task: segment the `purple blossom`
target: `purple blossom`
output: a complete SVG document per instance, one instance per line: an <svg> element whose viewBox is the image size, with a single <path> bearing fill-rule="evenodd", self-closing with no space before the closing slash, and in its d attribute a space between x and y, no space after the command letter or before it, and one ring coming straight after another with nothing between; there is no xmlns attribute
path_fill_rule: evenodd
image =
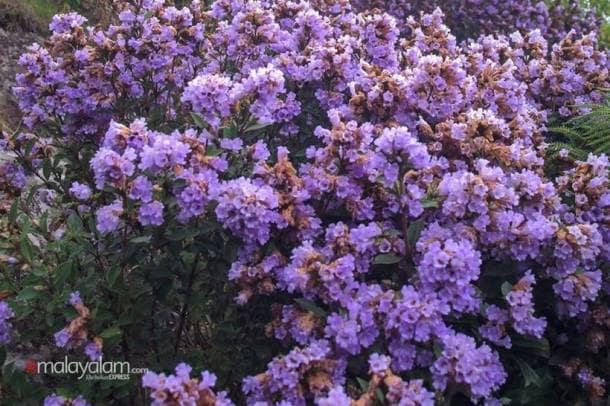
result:
<svg viewBox="0 0 610 406"><path fill-rule="evenodd" d="M375 374L383 374L390 368L391 358L385 355L381 355L377 353L370 354L369 361L370 371Z"/></svg>
<svg viewBox="0 0 610 406"><path fill-rule="evenodd" d="M83 303L81 299L80 293L79 291L75 291L70 294L69 300L69 304L73 306L80 305L84 304Z"/></svg>
<svg viewBox="0 0 610 406"><path fill-rule="evenodd" d="M493 352L488 346L484 345L477 347L473 338L462 334L452 334L442 337L443 350L441 355L434 363L431 368L435 388L442 390L451 382L465 385L470 392L470 396L473 401L482 398L487 398L505 382L507 376L501 364L497 353Z"/></svg>
<svg viewBox="0 0 610 406"><path fill-rule="evenodd" d="M43 402L43 406L90 406L90 403L86 401L84 397L80 395L72 399L63 397L54 393L53 394L46 396Z"/></svg>
<svg viewBox="0 0 610 406"><path fill-rule="evenodd" d="M86 18L74 12L64 14L59 14L54 16L48 28L55 34L63 34L83 25L83 24L87 22Z"/></svg>
<svg viewBox="0 0 610 406"><path fill-rule="evenodd" d="M214 388L216 381L216 376L207 371L203 371L200 379L190 377L192 369L189 365L182 363L176 366L175 373L171 375L159 374L149 371L142 376L142 386L150 390L151 404L159 406L166 404L166 400L169 398L173 399L180 404L196 404L205 400L207 402L212 401L215 405L222 406L229 406L234 404L228 399L226 392L214 392Z"/></svg>
<svg viewBox="0 0 610 406"><path fill-rule="evenodd" d="M140 175L134 179L131 183L129 187L129 198L135 200L139 200L146 203L152 201L153 190L153 185L151 181L145 176Z"/></svg>
<svg viewBox="0 0 610 406"><path fill-rule="evenodd" d="M0 301L0 344L4 345L9 343L11 341L11 337L12 325L8 320L14 317L14 313L10 306L4 301Z"/></svg>
<svg viewBox="0 0 610 406"><path fill-rule="evenodd" d="M102 349L99 344L95 341L90 341L92 342L87 343L84 349L84 351L88 358L92 361L97 361L101 359L103 355L102 350Z"/></svg>
<svg viewBox="0 0 610 406"><path fill-rule="evenodd" d="M534 317L534 313L533 294L532 290L535 283L535 278L529 270L524 277L513 287L512 291L506 295L506 299L510 307L510 315L513 327L519 334L530 335L539 338L543 335L547 323L545 318L538 318Z"/></svg>
<svg viewBox="0 0 610 406"><path fill-rule="evenodd" d="M189 146L172 136L157 136L151 146L145 145L141 154L141 162L139 166L141 170L149 170L155 173L161 170L170 168L175 165L181 165L185 163L186 157L190 150Z"/></svg>
<svg viewBox="0 0 610 406"><path fill-rule="evenodd" d="M118 200L113 203L102 207L96 211L97 230L101 233L104 234L110 233L117 230L119 226L120 222L120 218L123 213L123 201Z"/></svg>
<svg viewBox="0 0 610 406"><path fill-rule="evenodd" d="M219 220L237 236L241 237L246 242L264 244L269 240L272 225L282 228L285 226L285 222L276 210L278 206L278 199L271 187L264 185L259 186L244 178L239 178L220 185L220 192L218 198L218 205L215 211Z"/></svg>
<svg viewBox="0 0 610 406"><path fill-rule="evenodd" d="M65 348L68 344L72 337L70 333L65 329L63 329L54 334L55 344L57 347L61 348Z"/></svg>
<svg viewBox="0 0 610 406"><path fill-rule="evenodd" d="M124 184L129 176L133 175L135 168L134 162L137 156L135 151L131 148L127 148L122 155L112 150L105 148L100 148L91 161L91 167L93 168L96 186L99 189L103 189L106 185L121 188Z"/></svg>
<svg viewBox="0 0 610 406"><path fill-rule="evenodd" d="M79 183L80 182L73 182L69 191L73 196L79 200L84 201L85 201L89 200L92 194L92 193L91 189L87 185Z"/></svg>
<svg viewBox="0 0 610 406"><path fill-rule="evenodd" d="M138 214L138 220L143 226L152 225L158 226L163 224L163 214L164 206L161 202L157 201L151 201L153 202L143 204L139 209Z"/></svg>

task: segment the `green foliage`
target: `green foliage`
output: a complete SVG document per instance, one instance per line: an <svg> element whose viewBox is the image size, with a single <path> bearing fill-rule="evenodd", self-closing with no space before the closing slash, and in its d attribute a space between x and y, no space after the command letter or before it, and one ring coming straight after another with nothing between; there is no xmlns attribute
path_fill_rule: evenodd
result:
<svg viewBox="0 0 610 406"><path fill-rule="evenodd" d="M50 359L61 360L67 355L71 361L88 360L82 352L59 349L54 344L53 333L62 330L77 314L67 302L71 292L79 291L92 316L86 327L89 334L103 339L104 359L118 362L129 361L132 367L158 371L172 369L178 361L185 361L198 370L213 369L221 385L237 395L243 377L255 373L282 349L269 341L264 328L271 319L266 299L254 300L247 308L235 304L236 287L228 281L227 272L240 242L230 237L213 219L186 226L175 221L155 230L137 227L114 238L102 236L96 231L94 213L80 210L70 202L64 192L71 182L87 175L87 170L79 170L88 155L87 148L76 150L58 146L58 152L31 187L36 190L43 186L56 191L61 198L47 204L38 201L35 193L26 194L14 200L6 215L0 216L0 295L7 298L15 314L15 330L21 332L15 342L26 343L19 354L12 348L11 357L30 359L43 347L51 353ZM129 380L99 381L78 380L69 374L37 377L49 387L68 396L81 394L93 403L122 405L143 404L146 395L139 389L139 375L132 375ZM7 361L0 373L0 404L39 404L48 391L41 390L15 361Z"/></svg>
<svg viewBox="0 0 610 406"><path fill-rule="evenodd" d="M550 133L552 141L547 150L547 156L550 160L554 160L558 157L561 150L568 150L571 159L584 160L590 152L597 154L605 154L610 155L610 103L588 106L590 111L560 124L550 127Z"/></svg>

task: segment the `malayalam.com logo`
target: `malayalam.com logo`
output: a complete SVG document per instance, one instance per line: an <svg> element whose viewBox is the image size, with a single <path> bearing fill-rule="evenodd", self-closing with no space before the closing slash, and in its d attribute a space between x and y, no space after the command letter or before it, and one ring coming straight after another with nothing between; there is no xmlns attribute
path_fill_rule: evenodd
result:
<svg viewBox="0 0 610 406"><path fill-rule="evenodd" d="M101 358L96 361L69 361L67 356L61 361L46 361L28 360L25 365L25 371L32 375L75 375L79 380L83 379L88 380L128 380L131 375L139 375L147 372L148 368L132 368L129 362L125 361L105 361Z"/></svg>

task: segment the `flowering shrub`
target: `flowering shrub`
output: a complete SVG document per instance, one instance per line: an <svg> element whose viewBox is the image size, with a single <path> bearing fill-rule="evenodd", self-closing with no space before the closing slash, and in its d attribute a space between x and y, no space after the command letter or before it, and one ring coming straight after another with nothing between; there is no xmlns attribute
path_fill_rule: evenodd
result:
<svg viewBox="0 0 610 406"><path fill-rule="evenodd" d="M180 10L160 0L118 1L116 23L107 27L87 27L85 19L74 13L54 17L46 45L33 45L22 57L16 89L27 128L4 136L3 148L15 158L0 170L5 212L0 287L0 342L7 342L1 388L10 400L45 398L46 404L194 404L323 405L509 403L601 401L605 394L609 332L607 263L610 258L610 189L608 157L591 154L584 162L565 158L558 177L546 173L546 128L551 120L586 112L586 104L602 102L609 84L608 51L599 48L585 11L574 8L568 13L529 2L456 2L451 7L420 9L417 2L383 2L388 13L366 2L217 0L209 6L197 0ZM125 361L150 372L124 380L83 381L71 376L27 377L18 361L39 349L34 359L56 359L65 355L78 359Z"/></svg>

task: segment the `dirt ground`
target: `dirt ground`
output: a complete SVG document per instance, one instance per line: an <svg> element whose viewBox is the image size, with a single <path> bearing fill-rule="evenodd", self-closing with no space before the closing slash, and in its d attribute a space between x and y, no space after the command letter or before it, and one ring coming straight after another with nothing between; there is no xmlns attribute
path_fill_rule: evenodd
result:
<svg viewBox="0 0 610 406"><path fill-rule="evenodd" d="M15 100L12 94L12 88L15 82L15 76L18 71L18 61L19 57L28 46L37 41L43 41L39 34L32 32L27 32L20 30L16 30L8 31L0 27L0 60L0 124L6 125L13 128L19 121L19 114Z"/></svg>

